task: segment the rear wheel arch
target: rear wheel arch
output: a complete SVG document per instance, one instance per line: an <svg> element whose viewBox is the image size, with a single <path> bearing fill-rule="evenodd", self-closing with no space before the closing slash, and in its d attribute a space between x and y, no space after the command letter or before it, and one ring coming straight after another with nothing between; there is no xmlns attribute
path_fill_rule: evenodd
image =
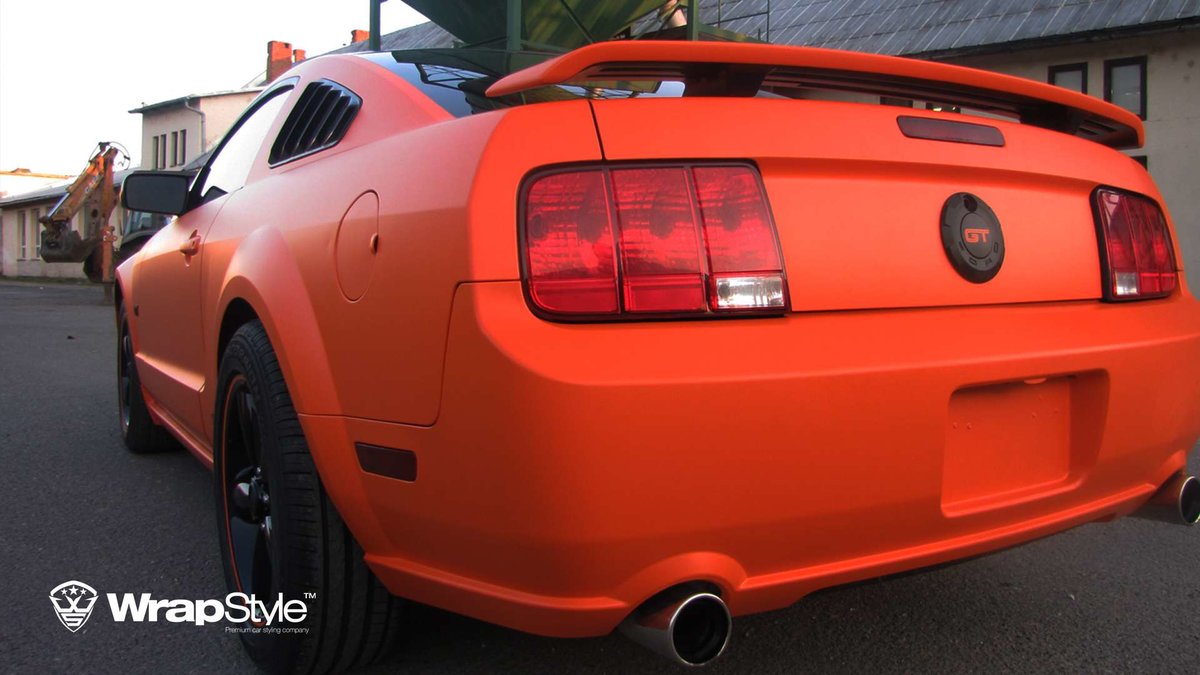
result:
<svg viewBox="0 0 1200 675"><path fill-rule="evenodd" d="M231 338L241 326L256 320L261 320L259 314L249 302L240 297L235 297L227 303L223 312L217 338L217 345L215 362L214 366L219 369L220 363Z"/></svg>
<svg viewBox="0 0 1200 675"><path fill-rule="evenodd" d="M216 271L223 278L214 301L206 298L201 301L207 305L212 301L216 309L206 325L207 356L210 380L215 383L219 361L230 338L241 324L235 322L225 326L227 318L241 319L248 316L248 309L261 322L276 352L297 411L309 414L330 414L339 411L332 375L324 355L326 350L319 326L318 311L307 294L304 270L280 228L263 226L245 236L230 259ZM215 405L215 397L210 391L206 404Z"/></svg>
<svg viewBox="0 0 1200 675"><path fill-rule="evenodd" d="M221 320L213 343L216 348L211 362L213 387L208 388L211 396L212 415L214 419L221 413L217 410L220 367L229 345L240 328L256 321L260 324L278 363L282 379L297 412L302 414L308 411L296 402L314 399L305 395L315 388L324 389L317 394L332 391L332 378L321 377L324 369L317 367L318 354L308 359L292 359L293 354L309 354L304 340L298 340L298 333L317 330L316 324L298 320L295 312L279 318L267 311L268 303L246 279L239 279L227 290L226 297L219 305ZM326 448L318 443L309 446L321 474L342 466L342 458L327 456ZM346 499L360 500L358 496L346 497L334 482L330 496L339 507L346 504ZM335 408L324 412L339 412Z"/></svg>
<svg viewBox="0 0 1200 675"><path fill-rule="evenodd" d="M242 641L257 665L271 672L337 673L375 660L394 648L400 626L401 601L391 596L364 564L363 554L324 488L294 407L272 337L249 303L242 301L227 305L221 327L230 331L223 346L217 381L217 414L214 420L214 488L219 542L228 591L273 597L276 592L305 603L304 633L241 633Z"/></svg>
<svg viewBox="0 0 1200 675"><path fill-rule="evenodd" d="M297 261L284 246L278 231L265 228L247 236L228 264L210 323L206 324L206 356L208 371L202 403L205 413L216 419L219 368L234 334L249 321L259 321L273 350L294 408L302 422L305 415L341 415L341 409L319 321L320 310L304 290L307 286ZM357 471L358 461L352 450L338 444L315 442L308 446L331 499L361 543L379 542L378 528L355 481L337 480L352 468Z"/></svg>

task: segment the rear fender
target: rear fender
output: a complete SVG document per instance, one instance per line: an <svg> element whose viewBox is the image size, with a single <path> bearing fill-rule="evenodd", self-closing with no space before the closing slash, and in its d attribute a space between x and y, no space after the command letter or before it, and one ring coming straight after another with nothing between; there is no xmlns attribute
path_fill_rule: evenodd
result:
<svg viewBox="0 0 1200 675"><path fill-rule="evenodd" d="M280 230L264 226L247 235L230 260L221 283L218 303L204 303L218 309L207 323L207 344L215 346L205 381L215 384L205 389L202 405L209 414L215 411L217 371L220 363L215 353L223 318L231 304L239 299L249 304L263 324L274 348L296 411L313 414L326 414L338 410L337 394L325 355L326 348L318 328L316 313L310 301L301 273Z"/></svg>
<svg viewBox="0 0 1200 675"><path fill-rule="evenodd" d="M218 343L222 320L233 301L240 300L249 304L263 324L277 357L296 411L322 417L339 409L336 388L328 365L327 348L318 329L316 312L310 301L301 273L281 232L274 227L261 227L246 237L231 258L220 286L220 302L205 305L218 307L217 313L208 324L207 336L214 348ZM357 458L338 453L346 444L324 442L300 416L313 459L325 489L359 541L378 541L380 529L363 500ZM213 357L207 381L215 384L205 389L203 404L210 414L215 412L218 360Z"/></svg>

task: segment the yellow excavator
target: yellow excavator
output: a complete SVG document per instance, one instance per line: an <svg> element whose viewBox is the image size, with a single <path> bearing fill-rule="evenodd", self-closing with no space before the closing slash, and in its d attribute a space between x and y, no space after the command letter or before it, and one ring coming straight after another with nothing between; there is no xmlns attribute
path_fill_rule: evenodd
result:
<svg viewBox="0 0 1200 675"><path fill-rule="evenodd" d="M128 155L114 143L100 142L91 157L87 166L67 189L66 193L50 211L39 219L44 229L39 255L46 262L62 263L67 262L82 263L85 274L90 281L110 284L113 279L114 242L116 238L109 220L116 204L113 174L118 162L128 163ZM79 232L72 227L72 221L79 212L84 214Z"/></svg>

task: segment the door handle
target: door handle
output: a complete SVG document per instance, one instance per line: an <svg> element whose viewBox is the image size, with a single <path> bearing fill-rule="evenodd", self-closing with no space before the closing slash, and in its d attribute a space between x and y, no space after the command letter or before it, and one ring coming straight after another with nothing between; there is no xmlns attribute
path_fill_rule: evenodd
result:
<svg viewBox="0 0 1200 675"><path fill-rule="evenodd" d="M186 257L191 257L196 255L199 253L201 242L201 237L195 232L177 249Z"/></svg>

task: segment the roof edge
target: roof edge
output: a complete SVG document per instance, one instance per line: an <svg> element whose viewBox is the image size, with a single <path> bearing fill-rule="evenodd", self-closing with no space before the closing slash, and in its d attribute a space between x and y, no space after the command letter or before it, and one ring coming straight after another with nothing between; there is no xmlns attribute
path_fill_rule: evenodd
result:
<svg viewBox="0 0 1200 675"><path fill-rule="evenodd" d="M265 89L265 85L232 90L227 90L198 94L192 94L184 96L149 104L145 104L137 108L127 111L130 113L141 113L186 103L194 100L219 97L239 94L260 92Z"/></svg>
<svg viewBox="0 0 1200 675"><path fill-rule="evenodd" d="M2 198L0 198L0 211L12 206L17 206L44 201L57 201L65 195L73 181L67 181L61 183ZM132 167L113 172L114 188L119 188L126 176L141 169Z"/></svg>
<svg viewBox="0 0 1200 675"><path fill-rule="evenodd" d="M904 57L934 60L971 56L978 56L1007 53L1015 51L1117 40L1175 31L1183 31L1200 27L1200 16L1175 20L1115 28L1108 28L1089 31L1012 41L991 43L959 48L918 52L907 52L899 55Z"/></svg>

